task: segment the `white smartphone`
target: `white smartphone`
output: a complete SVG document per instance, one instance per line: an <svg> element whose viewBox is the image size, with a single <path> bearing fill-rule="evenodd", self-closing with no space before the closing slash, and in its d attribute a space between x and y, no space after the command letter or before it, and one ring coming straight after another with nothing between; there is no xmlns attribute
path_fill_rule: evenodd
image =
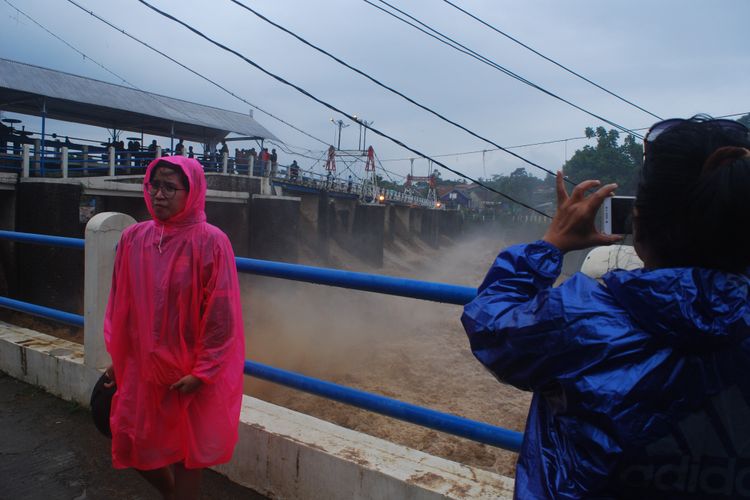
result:
<svg viewBox="0 0 750 500"><path fill-rule="evenodd" d="M606 198L603 204L603 232L606 234L632 234L632 222L633 208L635 197L631 196L614 196Z"/></svg>

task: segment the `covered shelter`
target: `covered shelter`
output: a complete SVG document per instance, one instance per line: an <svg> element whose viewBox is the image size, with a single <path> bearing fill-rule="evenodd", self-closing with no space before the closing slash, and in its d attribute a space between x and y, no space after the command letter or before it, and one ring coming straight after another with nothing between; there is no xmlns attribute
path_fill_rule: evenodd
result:
<svg viewBox="0 0 750 500"><path fill-rule="evenodd" d="M111 129L114 136L118 131L130 131L165 137L180 138L213 146L230 133L236 133L248 140L279 139L254 119L251 113L245 114L204 105L23 63L0 58L0 110L42 117L42 144L44 140L46 118L101 127Z"/></svg>

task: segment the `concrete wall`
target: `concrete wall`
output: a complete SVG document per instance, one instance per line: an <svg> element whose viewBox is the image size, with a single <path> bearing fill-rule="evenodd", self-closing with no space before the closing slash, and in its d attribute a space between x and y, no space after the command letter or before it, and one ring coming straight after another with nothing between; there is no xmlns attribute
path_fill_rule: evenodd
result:
<svg viewBox="0 0 750 500"><path fill-rule="evenodd" d="M439 215L441 211L430 209L418 209L421 213L420 229L418 235L425 243L432 247L437 248L439 245Z"/></svg>
<svg viewBox="0 0 750 500"><path fill-rule="evenodd" d="M22 251L17 252L16 259L19 276L24 276L18 282L18 287L10 293L17 299L80 314L83 310L83 272L84 258L82 250L24 243ZM43 180L25 179L17 186L16 231L82 238L85 226L79 219L79 207L82 190L81 185L75 182L51 182Z"/></svg>
<svg viewBox="0 0 750 500"><path fill-rule="evenodd" d="M299 236L300 198L275 196L252 195L251 210L253 215L250 226L250 256L254 258L296 263L299 257Z"/></svg>
<svg viewBox="0 0 750 500"><path fill-rule="evenodd" d="M425 210L426 209L413 207L409 211L408 228L410 234L418 235L421 233L422 221L422 216Z"/></svg>
<svg viewBox="0 0 750 500"><path fill-rule="evenodd" d="M251 194L261 194L261 178L242 175L233 175L214 173L206 173L207 187L209 190L230 191L243 192Z"/></svg>
<svg viewBox="0 0 750 500"><path fill-rule="evenodd" d="M353 229L356 209L359 201L351 199L334 198L333 203L335 214L334 232L337 234L351 234Z"/></svg>
<svg viewBox="0 0 750 500"><path fill-rule="evenodd" d="M352 242L351 251L361 259L366 262L380 268L383 264L384 229L385 225L384 219L386 211L385 206L379 205L357 205L355 213L355 218L352 233Z"/></svg>
<svg viewBox="0 0 750 500"><path fill-rule="evenodd" d="M16 231L16 193L15 189L17 182L18 174L0 173L0 230ZM17 245L9 241L0 240L0 295L4 296L8 296L11 289L17 289L17 276L16 249Z"/></svg>
<svg viewBox="0 0 750 500"><path fill-rule="evenodd" d="M150 216L144 202L141 187L142 176L126 176L113 178L78 179L24 179L10 189L0 189L0 229L12 229L16 231L79 238L83 237L87 217L81 218L90 209L95 213L118 212L129 215L137 221L149 220ZM74 249L0 241L0 294L33 303L80 314L83 307L83 251ZM252 253L250 231L252 213L247 192L223 192L212 190L207 193L206 211L207 219L227 234L237 256L248 256ZM234 175L209 175L210 183L216 186L244 186L248 188L258 187L258 180ZM279 223L276 227L293 227L297 218L292 214L287 222ZM296 259L296 250L283 250L289 259Z"/></svg>
<svg viewBox="0 0 750 500"><path fill-rule="evenodd" d="M457 210L442 210L437 211L438 217L438 229L440 235L453 239L460 237L463 225L463 214Z"/></svg>
<svg viewBox="0 0 750 500"><path fill-rule="evenodd" d="M321 230L325 235L327 232L326 211L323 209L323 229L320 228L321 210L321 205L326 208L326 203L322 203L320 197L317 193L299 193L300 203L299 234L300 239L306 242L308 246L312 248L321 262L328 262L329 255L328 238L321 238Z"/></svg>
<svg viewBox="0 0 750 500"><path fill-rule="evenodd" d="M236 256L248 256L252 254L250 236L250 221L252 217L252 213L249 200L245 200L239 203L235 202L225 202L207 201L205 210L208 222L216 226L224 232L229 238Z"/></svg>
<svg viewBox="0 0 750 500"><path fill-rule="evenodd" d="M455 234L460 221L447 212L399 206L359 205L358 200L330 197L326 191L300 195L297 214L288 208L267 210L262 214L255 214L251 197L263 188L262 179L232 174L207 173L208 190L206 206L207 220L228 234L237 256L253 256L272 259L278 254L282 260L296 262L299 258L299 245L302 240L313 250L315 263L326 265L330 258L330 241L332 237L346 250L374 266L382 266L383 245L390 244L397 238L407 242L416 237L436 248L442 235ZM23 231L77 237L82 237L83 223L77 219L87 208L99 213L112 211L128 214L138 221L150 220L150 216L143 201L141 175L69 179L25 179L24 184L29 183L22 198L16 196L13 206L24 206L24 213L36 213L32 216L17 216ZM60 295L71 299L65 304L48 304L73 311L80 311L80 301L74 303L72 297L80 295L80 285L63 278L50 283L50 287L64 283ZM16 279L6 277L4 282L15 284L8 287L15 293L21 293ZM43 200L40 210L32 209L37 199ZM256 242L264 248L252 248ZM53 216L40 215L53 212ZM267 215L273 218L263 221ZM3 281L0 274L0 290ZM38 288L33 284L29 290ZM9 267L18 267L13 262Z"/></svg>
<svg viewBox="0 0 750 500"><path fill-rule="evenodd" d="M392 222L390 228L391 231L394 236L407 241L411 239L412 235L410 231L410 214L413 210L409 207L392 205L388 208L393 214Z"/></svg>

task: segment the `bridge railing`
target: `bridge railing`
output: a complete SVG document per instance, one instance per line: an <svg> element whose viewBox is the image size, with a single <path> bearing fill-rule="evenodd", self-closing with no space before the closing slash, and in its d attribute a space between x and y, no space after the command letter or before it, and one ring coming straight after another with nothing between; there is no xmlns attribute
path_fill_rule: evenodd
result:
<svg viewBox="0 0 750 500"><path fill-rule="evenodd" d="M252 361L245 360L244 372L249 375L408 422L512 451L519 451L522 439L522 433L403 402L399 400L378 395ZM461 305L472 299L476 294L475 288L378 275L245 258L236 258L237 271L259 275L420 299ZM16 300L6 297L0 297L0 306L10 309L82 327L86 324L83 316ZM6 231L0 231L0 239L23 243L60 246L83 249L90 243L82 239ZM103 246L109 260L114 260L114 248ZM119 214L100 214L96 217L111 215L123 216ZM106 302L106 294L97 298ZM85 346L90 344L85 338Z"/></svg>

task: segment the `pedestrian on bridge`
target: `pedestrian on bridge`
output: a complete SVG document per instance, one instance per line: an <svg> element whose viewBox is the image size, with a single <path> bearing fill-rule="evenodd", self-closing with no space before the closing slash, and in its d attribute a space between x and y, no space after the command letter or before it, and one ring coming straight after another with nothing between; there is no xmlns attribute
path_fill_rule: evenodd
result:
<svg viewBox="0 0 750 500"><path fill-rule="evenodd" d="M178 155L154 160L148 166L143 185L145 202L152 219L129 227L124 231L117 249L114 272L104 328L105 342L113 362L106 373L117 387L111 406L112 458L115 469L135 468L167 498L199 499L202 468L230 461L238 436L238 426L243 384L244 340L240 294L233 251L228 237L216 227L207 223L205 213L206 181L200 162Z"/></svg>

